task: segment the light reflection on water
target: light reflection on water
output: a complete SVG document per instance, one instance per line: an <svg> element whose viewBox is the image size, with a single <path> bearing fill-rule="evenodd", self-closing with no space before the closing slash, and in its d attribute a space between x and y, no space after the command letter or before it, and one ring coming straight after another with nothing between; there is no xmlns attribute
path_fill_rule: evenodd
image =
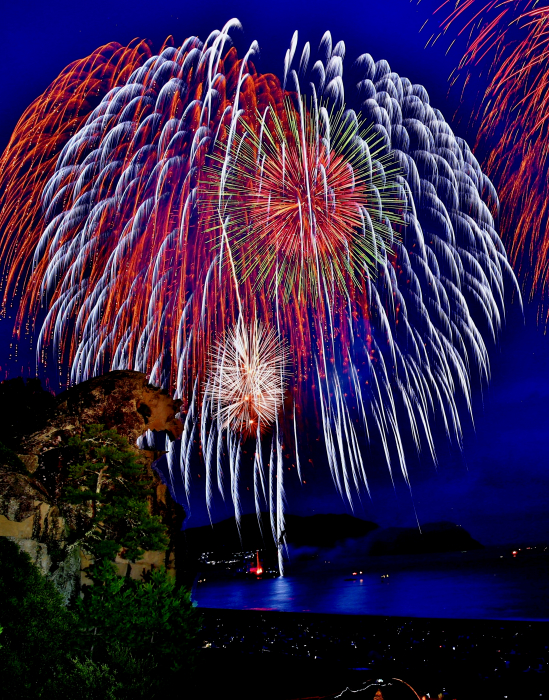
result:
<svg viewBox="0 0 549 700"><path fill-rule="evenodd" d="M194 587L193 596L199 607L242 609L266 609L293 612L382 615L388 616L486 619L549 620L549 584L546 562L534 561L516 568L510 563L496 565L492 562L466 562L446 568L423 566L396 571L394 565L388 578L382 578L379 570L366 572L355 577L346 572L315 573L302 573L281 578L264 580L246 579L209 580Z"/></svg>

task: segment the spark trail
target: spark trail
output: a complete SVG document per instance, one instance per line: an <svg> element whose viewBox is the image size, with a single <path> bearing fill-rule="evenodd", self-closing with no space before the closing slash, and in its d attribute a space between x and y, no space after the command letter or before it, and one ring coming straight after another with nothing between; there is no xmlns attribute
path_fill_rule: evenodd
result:
<svg viewBox="0 0 549 700"><path fill-rule="evenodd" d="M549 6L532 0L516 0L506 3L467 0L458 3L453 11L441 20L440 28L443 33L451 31L467 37L467 43L455 72L453 82L464 76L463 89L469 89L470 78L477 73L486 74L486 86L482 91L480 106L474 120L478 125L477 145L487 151L485 169L497 185L501 203L501 226L511 262L521 278L523 289L530 298L537 296L539 300L539 320L546 326L549 320L549 238L547 224L548 211L545 193L549 169L548 89L549 85Z"/></svg>

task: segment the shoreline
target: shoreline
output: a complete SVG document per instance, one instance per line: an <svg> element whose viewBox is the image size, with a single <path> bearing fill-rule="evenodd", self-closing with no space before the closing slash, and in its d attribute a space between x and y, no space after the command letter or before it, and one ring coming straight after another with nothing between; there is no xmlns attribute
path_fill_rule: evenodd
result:
<svg viewBox="0 0 549 700"><path fill-rule="evenodd" d="M536 625L545 626L549 632L549 619L485 618L432 617L416 616L363 614L359 613L342 613L299 611L286 611L268 608L249 608L245 609L233 608L204 607L197 604L196 608L201 614L212 615L217 614L230 616L255 615L284 616L284 619L297 618L335 620L361 621L370 620L376 623L387 623L402 624L413 622L437 625L442 625L449 627L464 624L468 625L505 626L531 626Z"/></svg>

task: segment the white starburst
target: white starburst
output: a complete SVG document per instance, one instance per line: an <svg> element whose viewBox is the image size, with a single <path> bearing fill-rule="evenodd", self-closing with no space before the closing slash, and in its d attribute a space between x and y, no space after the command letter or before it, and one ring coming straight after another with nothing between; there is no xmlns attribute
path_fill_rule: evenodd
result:
<svg viewBox="0 0 549 700"><path fill-rule="evenodd" d="M274 329L268 329L260 322L256 321L248 327L240 318L234 329L230 329L219 343L212 354L210 370L204 400L211 404L213 417L221 422L223 427L246 434L256 434L258 429L263 430L273 423L283 402L286 383L287 348Z"/></svg>

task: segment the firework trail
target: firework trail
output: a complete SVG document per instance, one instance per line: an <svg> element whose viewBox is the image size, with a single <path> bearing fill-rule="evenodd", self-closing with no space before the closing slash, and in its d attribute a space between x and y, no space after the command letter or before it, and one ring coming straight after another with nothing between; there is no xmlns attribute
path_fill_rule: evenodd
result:
<svg viewBox="0 0 549 700"><path fill-rule="evenodd" d="M549 211L545 194L549 172L549 126L548 121L549 67L549 6L530 0L517 0L506 3L469 0L459 3L440 25L443 32L459 29L468 39L466 49L459 63L454 80L465 74L464 88L474 73L484 70L488 63L488 81L476 119L479 125L477 144L487 152L486 169L498 186L501 203L501 226L511 262L520 273L525 291L532 297L536 294L540 296L539 316L546 325L549 319L549 239L547 224Z"/></svg>
<svg viewBox="0 0 549 700"><path fill-rule="evenodd" d="M436 460L432 425L441 425L449 438L461 444L460 401L471 413L471 383L490 377L486 338L495 339L504 319L504 295L517 287L488 206L498 197L465 142L455 136L439 111L431 107L426 90L391 71L389 65L364 54L355 62L356 88L350 98L359 110L346 109L343 76L344 44L324 34L315 63L308 43L297 60L297 33L286 56L282 83L275 75L258 73L252 61L258 50L255 42L241 59L229 39L234 20L202 42L193 37L141 62L129 77L124 76L81 121L39 181L7 160L4 177L35 203L27 244L8 257L4 303L7 307L20 279L30 279L16 321L16 332L36 336L39 363L55 360L72 384L114 368L143 371L182 400L183 437L177 446L170 444L167 457L170 476L180 470L187 496L191 493L191 467L199 443L205 466L205 499L210 514L215 491L231 496L238 522L241 513L240 492L243 471L253 475L256 510L268 509L282 567L286 479L305 481L305 471L321 437L335 488L352 507L368 489L366 462L369 441L380 445L392 477L395 463L409 485L404 443L406 435ZM15 205L5 217L2 244L10 252L20 235ZM23 119L9 145L25 155ZM246 456L245 441L256 441L252 459Z"/></svg>

